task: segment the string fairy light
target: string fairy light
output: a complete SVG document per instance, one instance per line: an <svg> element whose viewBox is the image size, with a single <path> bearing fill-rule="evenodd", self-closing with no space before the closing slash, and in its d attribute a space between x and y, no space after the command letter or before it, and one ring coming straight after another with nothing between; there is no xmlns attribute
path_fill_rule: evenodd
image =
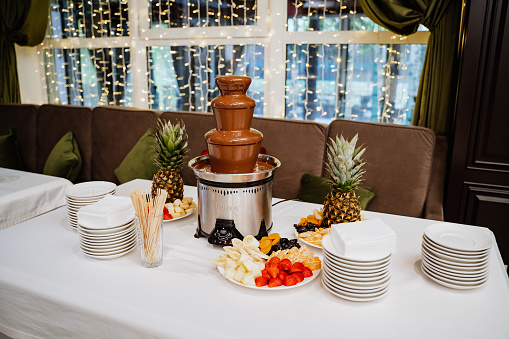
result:
<svg viewBox="0 0 509 339"><path fill-rule="evenodd" d="M210 100L217 95L217 89L213 82L217 75L239 74L250 76L253 80L249 93L257 103L256 115L263 115L265 74L265 44L258 42L228 43L232 26L241 26L246 33L259 23L258 0L147 0L148 28L153 33L159 30L175 28L201 28L200 34L206 34L208 28L220 29L217 38L209 43L205 40L178 40L174 46L159 44L157 38L141 36L147 49L142 51L142 61L146 54L147 69L136 66L146 77L146 86L136 87L144 95L140 101L149 103L149 107L164 110L179 110L210 111ZM286 50L284 90L286 117L296 119L311 119L327 123L338 118L407 123L410 117L425 49L425 45L384 44L378 45L324 42L322 38L320 43L292 43L282 47ZM103 104L128 106L133 104L132 64L130 44L107 43L114 37L130 37L129 0L51 0L50 21L46 43L43 47L43 61L48 102L92 106ZM375 32L380 28L364 16L357 14L358 0L288 0L289 14L284 25L288 32L313 32L319 35L324 31L362 30ZM52 45L53 40L71 41L74 39L92 39L97 42L78 45L60 43ZM137 34L128 41L137 42Z"/></svg>

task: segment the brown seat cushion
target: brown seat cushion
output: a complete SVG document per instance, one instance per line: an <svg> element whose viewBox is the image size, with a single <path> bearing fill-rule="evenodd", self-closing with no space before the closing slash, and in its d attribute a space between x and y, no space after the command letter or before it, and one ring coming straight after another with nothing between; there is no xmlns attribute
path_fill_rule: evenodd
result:
<svg viewBox="0 0 509 339"><path fill-rule="evenodd" d="M37 114L40 107L36 105L16 104L0 104L0 135L6 135L12 128L15 132L16 138L24 165L27 171L36 172L36 142L37 120Z"/></svg>
<svg viewBox="0 0 509 339"><path fill-rule="evenodd" d="M110 106L95 107L93 111L92 132L92 146L93 150L92 169L92 180L101 180L119 183L114 173L115 169L120 165L125 157L142 136L146 133L149 128L156 129L157 125L157 118L160 116L161 112L153 110L147 110Z"/></svg>
<svg viewBox="0 0 509 339"><path fill-rule="evenodd" d="M87 107L62 105L42 105L39 109L37 127L37 145L36 164L37 172L42 173L48 157L56 144L67 132L72 132L74 137L77 142L81 158L82 164L81 171L77 180L78 182L91 180L91 170L92 148L91 142L92 126L92 109Z"/></svg>
<svg viewBox="0 0 509 339"><path fill-rule="evenodd" d="M435 133L429 129L420 127L360 122L345 120L334 120L329 127L329 137L334 137L341 134L349 140L358 132L359 138L357 146L364 144L366 148L364 159L366 160L364 180L362 186L374 187L376 195L370 205L370 210L387 213L416 217L423 217L425 205L430 184L433 156L435 144Z"/></svg>

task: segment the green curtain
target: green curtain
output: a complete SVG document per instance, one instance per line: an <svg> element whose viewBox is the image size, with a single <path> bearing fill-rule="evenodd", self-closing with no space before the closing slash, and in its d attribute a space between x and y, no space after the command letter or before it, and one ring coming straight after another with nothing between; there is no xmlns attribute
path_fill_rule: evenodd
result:
<svg viewBox="0 0 509 339"><path fill-rule="evenodd" d="M20 103L21 101L14 43L24 46L34 46L39 44L43 41L46 31L49 10L50 0L0 0L0 103Z"/></svg>
<svg viewBox="0 0 509 339"><path fill-rule="evenodd" d="M414 111L413 125L428 127L433 130L439 135L447 135L450 131L452 122L456 92L456 86L458 67L458 48L461 12L461 0L359 0L366 15L376 23L397 34L408 35L416 32L420 24L428 28L430 33Z"/></svg>

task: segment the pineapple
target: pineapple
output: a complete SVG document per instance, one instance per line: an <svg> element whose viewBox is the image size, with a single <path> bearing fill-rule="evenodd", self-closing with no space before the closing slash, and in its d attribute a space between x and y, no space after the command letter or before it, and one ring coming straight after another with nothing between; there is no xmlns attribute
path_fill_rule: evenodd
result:
<svg viewBox="0 0 509 339"><path fill-rule="evenodd" d="M189 151L188 147L188 136L185 130L185 126L183 122L174 125L169 121L167 122L160 118L157 123L158 127L155 134L157 140L155 162L159 167L158 172L153 176L152 187L152 195L154 196L158 188L166 190L168 194L167 196L166 203L176 201L174 200L183 198L183 188L184 184L181 176L181 172L184 162L184 158Z"/></svg>
<svg viewBox="0 0 509 339"><path fill-rule="evenodd" d="M361 147L355 148L358 138L357 134L349 143L341 134L341 139L336 136L336 140L331 139L331 144L328 145L328 162L326 166L330 176L330 180L333 189L325 198L323 210L323 222L328 226L334 224L361 220L361 210L358 198L354 191L356 187L360 182L364 173L362 167L365 163L361 158L366 148L361 150Z"/></svg>

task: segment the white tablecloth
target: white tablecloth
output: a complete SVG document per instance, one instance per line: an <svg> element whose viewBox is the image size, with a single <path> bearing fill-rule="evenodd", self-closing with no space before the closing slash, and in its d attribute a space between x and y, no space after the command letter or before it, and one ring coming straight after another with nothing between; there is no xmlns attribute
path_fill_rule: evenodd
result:
<svg viewBox="0 0 509 339"><path fill-rule="evenodd" d="M366 212L368 218L378 216L397 233L397 253L393 256L392 278L388 295L379 300L363 303L350 302L334 296L325 290L318 279L306 285L288 290L258 291L233 284L220 275L211 260L219 255L222 249L210 245L204 238L194 239L197 215L164 224L164 257L162 266L152 269L141 267L138 249L123 257L111 260L97 260L85 257L79 250L77 233L68 226L65 206L0 232L0 332L16 338L35 336L51 338L290 338L502 338L509 339L509 282L497 246L491 252L489 280L485 286L472 290L455 290L440 286L424 276L419 268L421 239L424 228L434 222L429 220ZM274 231L293 239L293 224L319 205L287 201L274 206ZM140 184L148 187L147 182L137 181L117 188L117 194L128 194L132 187ZM196 197L196 188L186 187L185 194Z"/></svg>
<svg viewBox="0 0 509 339"><path fill-rule="evenodd" d="M0 230L6 228L44 213L59 207L65 205L65 189L73 184L69 180L61 178L45 175L3 168L0 168Z"/></svg>

